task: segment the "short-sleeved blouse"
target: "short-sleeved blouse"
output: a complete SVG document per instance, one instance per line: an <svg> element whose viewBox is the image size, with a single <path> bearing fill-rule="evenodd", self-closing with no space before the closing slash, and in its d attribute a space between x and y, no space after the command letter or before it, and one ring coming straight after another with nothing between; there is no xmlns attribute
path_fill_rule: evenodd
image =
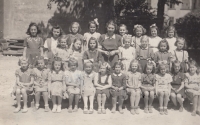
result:
<svg viewBox="0 0 200 125"><path fill-rule="evenodd" d="M55 71L50 71L48 74L48 81L55 82L63 82L63 81L65 78L64 72L63 71L59 71L57 74Z"/></svg>
<svg viewBox="0 0 200 125"><path fill-rule="evenodd" d="M140 72L132 73L133 72L128 72L127 75L127 81L128 83L127 84L132 87L138 87L138 86L141 82L141 76L142 76Z"/></svg>
<svg viewBox="0 0 200 125"><path fill-rule="evenodd" d="M156 74L156 82L158 86L162 86L163 88L167 88L169 83L170 83L174 80L172 80L172 76L170 74L166 74L163 76L162 76L158 74Z"/></svg>
<svg viewBox="0 0 200 125"><path fill-rule="evenodd" d="M39 68L34 68L33 71L34 76L34 80L38 83L43 82L47 82L48 80L48 74L50 71L50 70L45 68L41 70L37 69Z"/></svg>
<svg viewBox="0 0 200 125"><path fill-rule="evenodd" d="M187 83L189 84L190 87L190 85L193 86L199 86L200 84L200 76L195 73L194 75L190 75L189 73L185 73L186 76L185 83Z"/></svg>
<svg viewBox="0 0 200 125"><path fill-rule="evenodd" d="M19 76L19 81L23 83L30 83L31 81L31 77L34 77L34 73L33 73L32 69L28 68L28 69L24 71L24 70L20 68L21 69L16 70L15 74L18 78Z"/></svg>
<svg viewBox="0 0 200 125"><path fill-rule="evenodd" d="M73 72L71 71L65 71L65 77L66 83L72 83L76 84L81 85L81 82L83 78L82 77L82 72L77 70Z"/></svg>
<svg viewBox="0 0 200 125"><path fill-rule="evenodd" d="M154 53L158 51L158 49L157 49L160 41L163 39L157 36L155 37L149 37L149 44L151 48L152 46Z"/></svg>
<svg viewBox="0 0 200 125"><path fill-rule="evenodd" d="M128 59L126 60L130 60L135 59L136 55L136 51L134 47L130 47L126 49L126 48L123 47L119 47L119 51L122 53L122 57Z"/></svg>
<svg viewBox="0 0 200 125"><path fill-rule="evenodd" d="M24 47L30 48L31 49L35 49L39 50L41 46L42 48L43 46L43 39L40 37L27 37L24 41Z"/></svg>
<svg viewBox="0 0 200 125"><path fill-rule="evenodd" d="M102 49L108 51L117 50L118 48L119 47L120 47L122 43L121 42L121 36L120 36L116 34L115 34L110 38L106 35L108 34L105 34L101 35L99 39L99 43L102 47Z"/></svg>
<svg viewBox="0 0 200 125"><path fill-rule="evenodd" d="M48 48L49 49L48 41L51 41L50 49L54 49L57 47L58 43L58 39L54 39L53 37L49 38L45 41L44 46L44 48ZM52 50L50 50L50 51L51 51Z"/></svg>
<svg viewBox="0 0 200 125"><path fill-rule="evenodd" d="M183 50L178 51L177 49L173 51L172 54L175 59L175 60L179 60L181 62L185 62L183 61L188 60L188 52Z"/></svg>
<svg viewBox="0 0 200 125"><path fill-rule="evenodd" d="M173 55L169 52L163 52L157 51L154 55L154 61L156 62L163 61L167 61L169 64L170 59L172 56Z"/></svg>

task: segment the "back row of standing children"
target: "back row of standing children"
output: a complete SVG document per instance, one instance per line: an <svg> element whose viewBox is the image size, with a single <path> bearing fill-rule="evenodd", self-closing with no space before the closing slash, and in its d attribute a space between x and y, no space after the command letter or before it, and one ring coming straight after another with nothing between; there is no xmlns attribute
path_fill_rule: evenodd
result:
<svg viewBox="0 0 200 125"><path fill-rule="evenodd" d="M71 34L66 35L62 35L62 31L60 27L53 27L52 32L52 37L46 40L44 46L45 50L43 54L43 42L41 38L37 36L39 29L36 24L31 23L26 33L30 35L24 42L25 47L23 56L27 58L33 68L37 62L38 65L38 57L44 56L48 63L51 70L49 77L50 85L49 91L51 91L53 106L52 112L60 112L63 93L63 91L65 96L69 95L69 106L68 111L72 113L72 106L73 98L75 98L75 104L74 111L77 111L80 94L83 94L84 106L84 112L87 113L87 99L89 98L91 104L90 113L93 113L93 105L94 93L96 91L99 108L98 113L105 113L105 100L111 93L112 97L112 112L115 113L117 100L119 97L119 112L123 113L122 108L123 102L127 97L127 93L130 93L131 111L132 114L138 114L138 104L139 104L141 89L144 95L145 105L144 112L152 112L152 105L155 92L158 95L160 107L160 113L168 114L167 109L168 101L170 93L175 106L177 99L180 104L180 111L183 111L183 103L181 98L185 96L184 85L187 89L188 96L193 102L193 110L192 115L200 112L199 100L199 77L196 73L197 68L196 64L192 59L188 65L188 53L184 50L185 44L185 40L182 38L175 38L175 28L171 25L166 32L169 37L162 39L157 36L158 29L155 24L150 27L151 36L149 37L145 35L146 31L141 25L135 25L133 30L136 35L133 37L127 34L127 29L125 25L120 25L119 30L120 35L114 34L118 27L113 21L109 21L106 25L107 33L102 35L96 32L98 25L97 21L91 21L88 26L90 31L83 36L79 33L81 29L79 24L75 21L70 27ZM106 68L111 67L109 72L106 76L101 69L103 66L105 70ZM85 91L79 90L79 85L87 86ZM105 77L104 80L108 85L102 85L101 81L101 77ZM36 110L39 106L38 97L36 93ZM62 64L66 73L59 72L61 68ZM194 87L190 87L190 83L195 84ZM16 112L20 111L20 107L17 107ZM60 60L53 60L59 56ZM78 73L84 69L84 73ZM188 70L189 68L189 73L183 74ZM28 111L26 106L24 112ZM46 103L45 104L47 107L46 111L49 109ZM76 63L72 63L73 58ZM172 73L173 77L170 75L167 73ZM56 99L58 99L58 104L56 104ZM77 70L74 76L72 74ZM56 83L60 81L60 85ZM196 77L191 79L190 77ZM103 102L101 107L101 101ZM94 85L88 84L93 83ZM171 88L171 83L173 83Z"/></svg>

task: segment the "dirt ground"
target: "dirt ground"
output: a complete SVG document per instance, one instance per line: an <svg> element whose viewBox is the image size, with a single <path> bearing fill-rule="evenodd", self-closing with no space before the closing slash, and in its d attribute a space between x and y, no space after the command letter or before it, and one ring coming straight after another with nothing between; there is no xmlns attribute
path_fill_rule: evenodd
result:
<svg viewBox="0 0 200 125"><path fill-rule="evenodd" d="M17 66L18 57L4 56L0 55L0 113L0 125L53 125L57 124L62 125L66 124L69 125L123 125L135 124L152 125L199 125L200 116L194 116L196 117L191 116L191 105L187 99L184 103L185 110L181 113L176 110L172 110L173 105L170 101L169 106L169 115L160 115L158 111L158 100L155 100L153 105L155 109L152 114L145 114L143 110L144 106L143 98L140 102L140 115L131 115L129 111L130 106L128 100L124 106L124 115L117 112L113 115L110 111L110 104L109 106L110 101L108 101L107 106L107 114L97 114L97 103L94 104L95 108L94 114L83 114L82 106L82 101L78 112L69 114L67 111L67 100L64 100L64 104L63 104L61 113L44 112L42 105L38 111L34 112L30 106L28 113L13 113L15 101L10 95L13 85L15 81L15 70L19 68L18 64Z"/></svg>

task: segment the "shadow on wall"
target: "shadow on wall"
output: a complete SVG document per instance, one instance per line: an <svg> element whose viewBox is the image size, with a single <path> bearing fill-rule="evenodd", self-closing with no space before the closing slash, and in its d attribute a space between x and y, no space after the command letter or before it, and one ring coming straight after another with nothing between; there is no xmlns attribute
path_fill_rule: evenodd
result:
<svg viewBox="0 0 200 125"><path fill-rule="evenodd" d="M82 29L81 35L82 34L88 31L88 22L95 19L97 17L100 25L98 32L103 33L104 33L105 29L105 23L109 20L114 18L114 0L72 0L70 1L61 1L57 2L57 9L51 19L49 19L48 23L53 26L55 25L59 25L63 30L65 34L68 34L69 32L69 27L71 23L75 21L79 22ZM51 1L48 5L48 8L52 9L51 8Z"/></svg>

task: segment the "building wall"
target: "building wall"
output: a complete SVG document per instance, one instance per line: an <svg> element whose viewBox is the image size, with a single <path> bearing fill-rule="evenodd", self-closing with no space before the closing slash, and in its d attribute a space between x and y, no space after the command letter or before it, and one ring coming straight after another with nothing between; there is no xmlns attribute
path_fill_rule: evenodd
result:
<svg viewBox="0 0 200 125"><path fill-rule="evenodd" d="M42 21L43 21L45 25L46 25L48 21L53 15L56 7L54 5L53 8L51 10L47 9L47 6L48 0L0 0L0 1L4 1L3 7L4 7L4 19L3 26L4 24L3 30L4 38L9 38L9 39L13 38L18 39L24 39L22 38L26 37L26 31L30 22L34 22L38 23ZM1 22L0 20L0 29L1 27ZM1 7L1 3L0 5Z"/></svg>
<svg viewBox="0 0 200 125"><path fill-rule="evenodd" d="M4 15L4 7L3 9L4 1L2 0L0 0L0 39L4 38L3 37L3 31L4 27L3 29L4 25L4 17L3 19Z"/></svg>

